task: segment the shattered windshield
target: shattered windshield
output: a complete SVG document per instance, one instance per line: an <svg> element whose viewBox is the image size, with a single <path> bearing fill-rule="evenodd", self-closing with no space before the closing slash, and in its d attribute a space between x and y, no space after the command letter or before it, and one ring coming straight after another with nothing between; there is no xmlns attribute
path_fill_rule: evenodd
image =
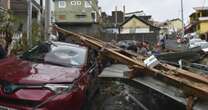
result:
<svg viewBox="0 0 208 110"><path fill-rule="evenodd" d="M63 43L59 43L55 42L57 43L44 43L39 45L28 51L24 53L22 58L28 60L35 62L40 62L53 64L63 66L80 66L84 64L85 64L87 53L87 49L85 48L74 45Z"/></svg>

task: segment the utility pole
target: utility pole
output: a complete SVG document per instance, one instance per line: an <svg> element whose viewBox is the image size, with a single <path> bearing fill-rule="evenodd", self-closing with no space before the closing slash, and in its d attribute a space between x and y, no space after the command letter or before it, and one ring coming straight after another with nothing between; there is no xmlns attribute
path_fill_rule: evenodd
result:
<svg viewBox="0 0 208 110"><path fill-rule="evenodd" d="M43 12L43 0L40 0L41 12L42 14Z"/></svg>
<svg viewBox="0 0 208 110"><path fill-rule="evenodd" d="M51 13L50 8L51 10L50 6L51 4L50 0L45 0L45 33L44 34L45 40L48 40L49 36L49 31L51 19L50 14L51 16Z"/></svg>
<svg viewBox="0 0 208 110"><path fill-rule="evenodd" d="M115 8L115 26L116 30L115 35L116 42L118 40L117 38L117 34L118 26L117 28L118 20L118 16L117 9L117 5Z"/></svg>
<svg viewBox="0 0 208 110"><path fill-rule="evenodd" d="M184 22L184 11L183 4L184 6L183 0L181 0L181 13L182 25L182 36L183 38L185 33L184 30L185 25Z"/></svg>
<svg viewBox="0 0 208 110"><path fill-rule="evenodd" d="M27 14L28 12L27 19L27 42L30 48L31 46L32 48L32 1L31 0L27 0L28 8Z"/></svg>
<svg viewBox="0 0 208 110"><path fill-rule="evenodd" d="M125 20L125 16L126 10L125 5L123 5L123 23Z"/></svg>

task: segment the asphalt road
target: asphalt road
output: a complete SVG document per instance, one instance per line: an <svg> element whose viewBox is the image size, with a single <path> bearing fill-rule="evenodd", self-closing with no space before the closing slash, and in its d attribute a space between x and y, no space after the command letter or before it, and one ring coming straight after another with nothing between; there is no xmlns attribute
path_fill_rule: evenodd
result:
<svg viewBox="0 0 208 110"><path fill-rule="evenodd" d="M175 39L167 39L166 41L166 45L165 45L167 50L168 49L175 51L183 51L187 49L188 49L188 45L186 44L178 44Z"/></svg>

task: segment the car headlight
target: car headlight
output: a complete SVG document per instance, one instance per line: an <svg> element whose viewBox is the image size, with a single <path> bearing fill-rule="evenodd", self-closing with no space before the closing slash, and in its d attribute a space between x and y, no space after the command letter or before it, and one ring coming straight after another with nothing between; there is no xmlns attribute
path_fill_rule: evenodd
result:
<svg viewBox="0 0 208 110"><path fill-rule="evenodd" d="M57 94L61 94L62 93L67 92L72 89L73 85L71 84L46 84L44 87L49 89Z"/></svg>

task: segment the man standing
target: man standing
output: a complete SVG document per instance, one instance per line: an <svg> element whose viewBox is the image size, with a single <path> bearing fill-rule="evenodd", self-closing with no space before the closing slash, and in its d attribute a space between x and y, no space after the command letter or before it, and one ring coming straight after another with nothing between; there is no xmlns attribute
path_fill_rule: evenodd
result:
<svg viewBox="0 0 208 110"><path fill-rule="evenodd" d="M165 34L161 34L160 37L160 42L159 40L160 45L164 51L165 48L165 42L166 44L165 40L166 40Z"/></svg>

